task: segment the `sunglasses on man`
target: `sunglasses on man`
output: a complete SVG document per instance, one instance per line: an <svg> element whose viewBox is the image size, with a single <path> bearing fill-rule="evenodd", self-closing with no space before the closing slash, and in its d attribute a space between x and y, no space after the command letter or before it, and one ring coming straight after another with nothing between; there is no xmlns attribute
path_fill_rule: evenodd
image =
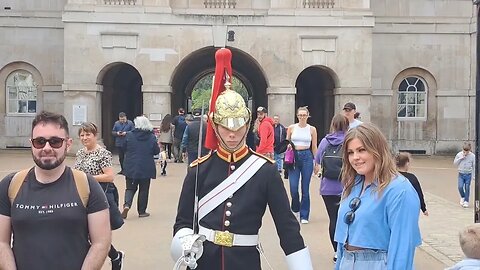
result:
<svg viewBox="0 0 480 270"><path fill-rule="evenodd" d="M37 149L41 149L45 147L47 142L48 142L51 148L57 149L62 147L65 140L66 142L67 138L62 138L54 136L48 139L47 139L43 137L32 138L31 141L33 147Z"/></svg>

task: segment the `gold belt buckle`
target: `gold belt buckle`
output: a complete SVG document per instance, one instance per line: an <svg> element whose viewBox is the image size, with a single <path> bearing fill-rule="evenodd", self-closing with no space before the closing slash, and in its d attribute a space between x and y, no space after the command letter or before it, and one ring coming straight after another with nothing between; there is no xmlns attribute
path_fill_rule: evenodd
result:
<svg viewBox="0 0 480 270"><path fill-rule="evenodd" d="M234 234L227 231L223 232L224 231L215 231L214 240L213 242L218 245L228 247L232 247L233 245L234 238Z"/></svg>

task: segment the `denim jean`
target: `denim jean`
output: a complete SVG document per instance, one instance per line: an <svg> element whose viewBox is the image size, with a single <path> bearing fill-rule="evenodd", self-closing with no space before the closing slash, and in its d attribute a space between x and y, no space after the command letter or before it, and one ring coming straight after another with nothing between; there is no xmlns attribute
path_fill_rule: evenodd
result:
<svg viewBox="0 0 480 270"><path fill-rule="evenodd" d="M294 169L289 169L289 177L291 200L292 198L291 207L292 211L296 213L300 211L300 219L309 220L310 204L309 187L313 170L313 155L309 148L305 150L296 151L295 161L295 165ZM301 200L299 196L299 191L300 177L301 179Z"/></svg>
<svg viewBox="0 0 480 270"><path fill-rule="evenodd" d="M280 173L282 171L283 167L283 163L284 153L274 153L274 159L277 165L277 169Z"/></svg>
<svg viewBox="0 0 480 270"><path fill-rule="evenodd" d="M464 198L465 202L469 202L470 187L472 176L472 174L470 173L464 174L466 173L459 173L458 176L458 189L461 197Z"/></svg>
<svg viewBox="0 0 480 270"><path fill-rule="evenodd" d="M182 154L180 150L181 144L181 140L183 139L174 138L173 141L172 150L175 162L180 162L182 159Z"/></svg>
<svg viewBox="0 0 480 270"><path fill-rule="evenodd" d="M128 207L131 208L133 201L134 196L138 188L139 191L137 201L137 208L138 214L143 214L146 212L148 201L149 194L149 190L151 179L134 179L126 178L126 183L125 200L124 207Z"/></svg>
<svg viewBox="0 0 480 270"><path fill-rule="evenodd" d="M386 251L380 251L370 250L365 250L350 251L344 250L343 255L340 262L339 270L354 270L358 269L379 270L387 270L387 255Z"/></svg>

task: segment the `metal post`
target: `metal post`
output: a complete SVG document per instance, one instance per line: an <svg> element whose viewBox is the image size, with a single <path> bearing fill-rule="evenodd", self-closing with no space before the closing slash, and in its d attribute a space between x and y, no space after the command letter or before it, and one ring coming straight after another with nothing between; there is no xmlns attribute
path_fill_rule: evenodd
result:
<svg viewBox="0 0 480 270"><path fill-rule="evenodd" d="M476 31L476 80L475 113L475 179L474 183L475 187L474 198L474 223L480 223L480 193L479 171L480 147L479 143L480 141L480 83L480 42L479 44L480 38L479 34L480 24L479 20L480 18L480 14L479 10L480 4L480 0L473 0L473 4L476 5L477 14L476 25L477 26Z"/></svg>

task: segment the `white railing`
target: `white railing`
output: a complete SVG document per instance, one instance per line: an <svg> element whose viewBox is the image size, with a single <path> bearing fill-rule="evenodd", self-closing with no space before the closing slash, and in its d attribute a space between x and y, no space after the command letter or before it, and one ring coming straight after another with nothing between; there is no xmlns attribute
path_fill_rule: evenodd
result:
<svg viewBox="0 0 480 270"><path fill-rule="evenodd" d="M236 4L236 0L204 0L204 4L205 8L235 8Z"/></svg>
<svg viewBox="0 0 480 270"><path fill-rule="evenodd" d="M104 4L109 5L136 5L137 1L138 0L104 0Z"/></svg>
<svg viewBox="0 0 480 270"><path fill-rule="evenodd" d="M335 0L304 0L303 3L303 7L306 8L334 8L335 4Z"/></svg>

